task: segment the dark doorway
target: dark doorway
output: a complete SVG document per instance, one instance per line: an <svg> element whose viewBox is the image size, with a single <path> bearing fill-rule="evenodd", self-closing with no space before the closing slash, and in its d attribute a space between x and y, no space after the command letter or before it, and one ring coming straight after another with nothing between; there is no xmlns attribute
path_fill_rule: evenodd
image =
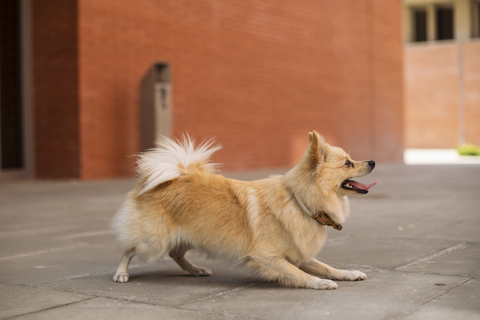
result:
<svg viewBox="0 0 480 320"><path fill-rule="evenodd" d="M0 117L1 169L20 169L24 167L23 137L22 110L22 71L21 67L22 63L21 42L20 0L2 0L2 7L0 11L0 91L1 96L0 103Z"/></svg>

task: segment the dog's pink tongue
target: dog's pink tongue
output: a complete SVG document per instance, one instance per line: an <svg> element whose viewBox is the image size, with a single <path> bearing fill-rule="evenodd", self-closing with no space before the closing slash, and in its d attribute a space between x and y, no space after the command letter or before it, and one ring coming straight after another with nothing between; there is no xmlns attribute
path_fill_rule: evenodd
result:
<svg viewBox="0 0 480 320"><path fill-rule="evenodd" d="M367 185L354 181L349 181L349 184L359 189L363 190L367 190L374 186L379 181L376 181L369 185Z"/></svg>

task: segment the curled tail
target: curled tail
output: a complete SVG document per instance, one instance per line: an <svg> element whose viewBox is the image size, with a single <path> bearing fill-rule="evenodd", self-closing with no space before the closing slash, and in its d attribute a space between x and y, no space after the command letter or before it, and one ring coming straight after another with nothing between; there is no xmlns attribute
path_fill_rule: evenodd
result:
<svg viewBox="0 0 480 320"><path fill-rule="evenodd" d="M187 133L180 142L161 136L158 139L156 143L157 147L141 154L137 161L137 172L140 183L138 195L142 194L149 191L163 183L167 182L181 176L183 174L188 174L189 168L194 163L196 168L210 172L215 172L219 164L209 163L212 154L222 148L220 145L213 146L214 140L212 139L204 142L195 148L194 143Z"/></svg>

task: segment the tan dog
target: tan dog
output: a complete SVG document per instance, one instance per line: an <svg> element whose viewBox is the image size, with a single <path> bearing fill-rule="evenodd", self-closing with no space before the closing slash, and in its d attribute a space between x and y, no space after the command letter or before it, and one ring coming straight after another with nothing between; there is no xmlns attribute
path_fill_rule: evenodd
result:
<svg viewBox="0 0 480 320"><path fill-rule="evenodd" d="M210 156L221 147L211 147L211 142L204 143L196 149L188 136L180 143L161 137L157 148L140 155L138 163L139 184L127 196L121 208L114 217L113 226L125 251L113 278L117 282L127 282L129 277L127 271L130 260L136 255L153 262L167 253L185 270L196 276L208 276L212 274L211 270L196 266L186 259L185 252L195 248L211 256L223 258L234 264L241 264L255 271L265 279L278 282L286 286L319 289L337 289L337 284L331 280L363 280L368 277L360 271L337 270L313 258L326 242L328 224L340 229L349 213L348 194L365 193L376 183L365 185L348 179L369 174L376 164L372 161L353 161L342 149L329 146L316 131L309 133L309 146L300 164L289 171L283 176L272 176L266 179L248 182L229 179L213 173L216 165L209 163Z"/></svg>

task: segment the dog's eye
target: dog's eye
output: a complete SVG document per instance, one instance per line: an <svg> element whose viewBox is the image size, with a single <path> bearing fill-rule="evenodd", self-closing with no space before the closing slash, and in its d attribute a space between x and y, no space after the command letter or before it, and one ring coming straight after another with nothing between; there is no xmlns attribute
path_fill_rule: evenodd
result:
<svg viewBox="0 0 480 320"><path fill-rule="evenodd" d="M352 164L348 159L345 164L347 166L351 166Z"/></svg>

